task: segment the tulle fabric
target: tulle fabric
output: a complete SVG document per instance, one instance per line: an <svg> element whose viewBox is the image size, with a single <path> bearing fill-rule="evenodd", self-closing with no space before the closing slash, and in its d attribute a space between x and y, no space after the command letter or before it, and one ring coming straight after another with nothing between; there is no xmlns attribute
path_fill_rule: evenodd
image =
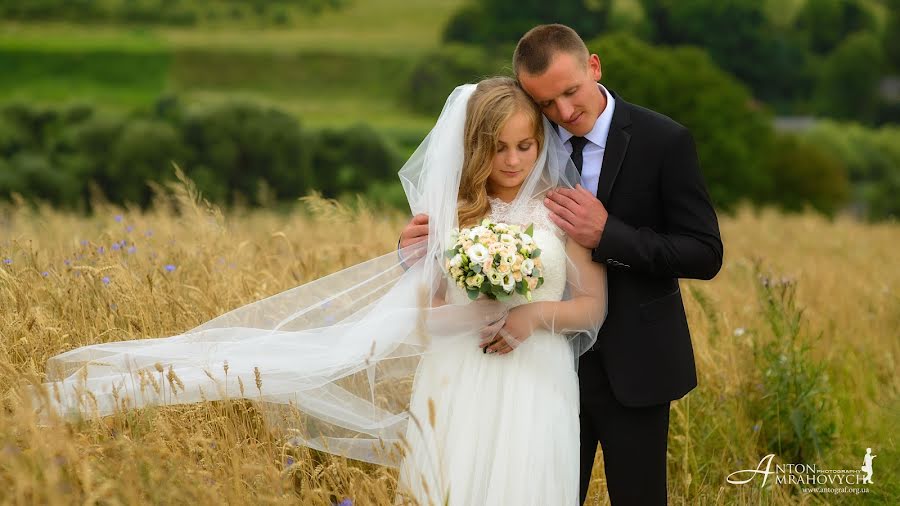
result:
<svg viewBox="0 0 900 506"><path fill-rule="evenodd" d="M464 299L434 308L431 303L443 277L443 255L451 229L457 226L456 210L463 151L462 140L466 105L475 85L463 85L451 94L435 126L399 173L412 213L429 213L430 241L398 252L389 253L268 298L243 306L177 336L90 345L60 354L47 362L48 383L29 392L38 411L46 419L103 416L122 410L154 405L179 404L227 398L243 398L255 401L272 427L286 432L294 443L373 463L398 466L410 416L408 411L417 370L423 357L443 350L434 343L476 333L487 323L506 315L508 305ZM548 136L535 167L503 215L512 222L526 223L545 190L559 186L571 187L578 178L564 148L545 120ZM603 318L595 318L573 328L551 328L550 333L564 337L573 359L591 344ZM582 283L597 282L592 273L581 272L569 262L564 299L580 290Z"/></svg>

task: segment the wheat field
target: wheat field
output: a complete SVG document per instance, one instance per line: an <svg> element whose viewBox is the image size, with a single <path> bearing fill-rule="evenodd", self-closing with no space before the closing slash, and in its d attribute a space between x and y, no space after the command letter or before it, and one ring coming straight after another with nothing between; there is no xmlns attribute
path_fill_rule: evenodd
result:
<svg viewBox="0 0 900 506"><path fill-rule="evenodd" d="M393 504L396 492L396 472L290 446L267 428L250 402L233 401L140 410L93 421L41 426L20 394L24 385L42 381L47 358L86 343L176 335L228 310L390 251L407 217L399 212L373 209L362 202L347 205L310 196L289 212L233 209L225 213L203 202L188 182L160 192L152 209L118 208L98 201L90 218L18 203L0 206L0 424L0 504ZM748 209L721 218L726 262L716 280L681 282L693 337L700 387L673 404L669 440L669 495L671 504L896 504L900 496L897 435L900 431L900 380L896 374L900 355L900 268L893 250L900 244L900 225L864 224L842 217L831 221L811 213L792 215ZM874 483L865 494L806 493L798 486L731 485L724 478L734 470L754 468L764 454L797 455L824 468L858 469L867 446L876 454ZM588 504L608 504L599 453Z"/></svg>

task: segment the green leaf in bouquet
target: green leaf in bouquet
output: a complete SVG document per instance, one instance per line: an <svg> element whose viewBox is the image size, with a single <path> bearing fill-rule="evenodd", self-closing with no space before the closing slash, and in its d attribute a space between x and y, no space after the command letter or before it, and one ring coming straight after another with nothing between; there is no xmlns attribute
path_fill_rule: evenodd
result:
<svg viewBox="0 0 900 506"><path fill-rule="evenodd" d="M541 249L539 248L535 248L532 253L531 257L532 259L535 258L539 257L541 253Z"/></svg>
<svg viewBox="0 0 900 506"><path fill-rule="evenodd" d="M453 258L457 253L456 247L452 249L449 249L445 251L445 257L448 258Z"/></svg>
<svg viewBox="0 0 900 506"><path fill-rule="evenodd" d="M482 271L482 266L479 264L471 264L470 269L476 274L481 273Z"/></svg>
<svg viewBox="0 0 900 506"><path fill-rule="evenodd" d="M544 279L545 278L541 277L537 279L539 280L538 281L536 285L536 289L540 287L544 283Z"/></svg>
<svg viewBox="0 0 900 506"><path fill-rule="evenodd" d="M476 300L479 295L479 291L475 289L466 289L469 300Z"/></svg>
<svg viewBox="0 0 900 506"><path fill-rule="evenodd" d="M533 237L533 230L534 226L533 223L531 224L529 224L524 233L532 237Z"/></svg>
<svg viewBox="0 0 900 506"><path fill-rule="evenodd" d="M521 281L516 283L516 293L518 293L524 296L527 290L527 286L525 282Z"/></svg>

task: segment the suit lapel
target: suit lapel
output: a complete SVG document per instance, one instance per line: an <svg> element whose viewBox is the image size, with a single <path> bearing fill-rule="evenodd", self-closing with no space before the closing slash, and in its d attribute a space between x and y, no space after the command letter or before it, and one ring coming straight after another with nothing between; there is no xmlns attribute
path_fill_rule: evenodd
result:
<svg viewBox="0 0 900 506"><path fill-rule="evenodd" d="M615 108L609 130L601 168L600 176L598 182L597 197L606 207L627 150L631 135L628 128L631 124L630 115L630 105L610 90L611 93L616 101Z"/></svg>

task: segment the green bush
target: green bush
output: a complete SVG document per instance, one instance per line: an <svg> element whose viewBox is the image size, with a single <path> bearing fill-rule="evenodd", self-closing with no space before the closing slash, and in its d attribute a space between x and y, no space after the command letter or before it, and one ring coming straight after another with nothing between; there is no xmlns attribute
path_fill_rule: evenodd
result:
<svg viewBox="0 0 900 506"><path fill-rule="evenodd" d="M801 211L807 206L832 217L848 200L850 188L845 165L838 159L831 156L815 145L794 135L781 135L775 141L765 166L772 181L772 187L769 193L770 200L786 210Z"/></svg>
<svg viewBox="0 0 900 506"><path fill-rule="evenodd" d="M885 126L877 129L869 128L853 123L842 123L831 121L824 121L802 135L806 140L846 166L852 189L851 199L863 216L871 220L893 219L900 218L900 201L897 197L900 193L900 126Z"/></svg>
<svg viewBox="0 0 900 506"><path fill-rule="evenodd" d="M510 61L491 56L488 50L474 46L451 45L444 46L421 57L410 73L404 98L412 111L436 117L441 110L448 95L460 84L476 82L486 77L498 74L504 66L511 67Z"/></svg>
<svg viewBox="0 0 900 506"><path fill-rule="evenodd" d="M588 42L588 47L599 53L603 66L603 83L627 101L655 110L672 118L690 129L696 141L702 169L714 203L720 207L729 208L742 199L760 201L766 198L771 188L771 179L762 166L773 135L770 116L735 79L716 67L704 50L697 48L657 48L627 34L617 34Z"/></svg>
<svg viewBox="0 0 900 506"><path fill-rule="evenodd" d="M753 380L759 385L748 398L750 415L757 420L765 452L777 453L784 462L812 462L833 444L836 434L836 405L825 365L812 357L811 350L820 336L810 335L803 317L803 311L796 302L796 282L789 278L778 279L761 274L760 279L759 299L768 329L759 329L760 336L753 341L758 374Z"/></svg>
<svg viewBox="0 0 900 506"><path fill-rule="evenodd" d="M229 102L186 110L174 96L161 97L151 111L126 114L78 104L53 109L13 103L0 108L0 198L9 198L13 193L67 207L78 207L88 202L92 186L100 189L111 202L149 205L152 195L148 181L162 182L174 174L172 164L177 162L209 200L225 204L239 202L268 205L271 199L289 201L317 189L327 197L337 197L348 192L365 194L375 182L394 180L402 161L394 145L365 124L345 129L306 133L296 119L282 111L245 102Z"/></svg>

